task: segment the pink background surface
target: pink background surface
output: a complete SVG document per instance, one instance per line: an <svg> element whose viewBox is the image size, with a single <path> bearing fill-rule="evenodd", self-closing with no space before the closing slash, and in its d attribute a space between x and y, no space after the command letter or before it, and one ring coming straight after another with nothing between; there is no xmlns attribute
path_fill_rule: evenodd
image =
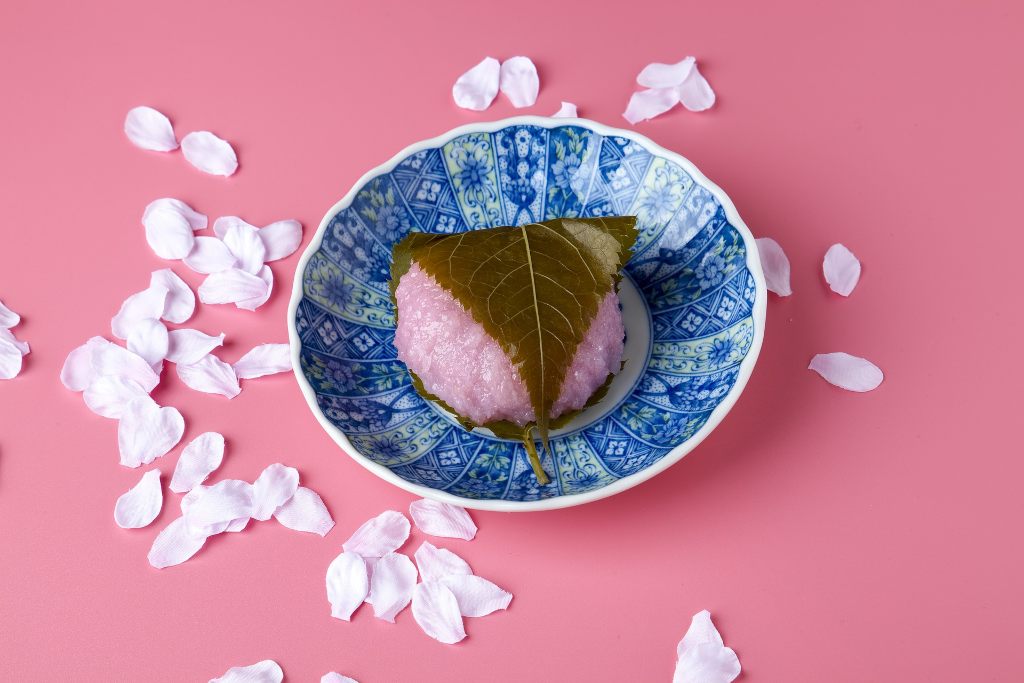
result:
<svg viewBox="0 0 1024 683"><path fill-rule="evenodd" d="M993 681L1020 678L1014 658L1024 626L1022 607L1020 392L1020 217L1009 205L1020 193L1022 52L1018 41L1024 5L1008 2L937 2L920 11L885 2L631 2L613 13L590 3L519 2L464 10L456 3L307 3L294 12L250 2L117 3L89 12L82 3L4 3L0 8L0 298L26 317L17 334L34 346L22 377L0 384L0 671L4 680L204 681L233 666L273 657L292 681L312 681L333 668L363 681L669 681L677 642L694 612L708 607L751 681ZM452 648L427 639L406 610L392 626L361 610L350 625L330 618L323 586L325 568L356 525L385 508L405 509L412 497L376 479L343 454L312 418L291 374L250 381L235 401L192 392L171 371L154 396L185 415L187 440L208 429L224 432L230 445L218 477L253 479L271 461L292 464L325 499L339 525L325 540L266 522L213 541L187 564L157 572L145 562L151 540L177 513L177 494L147 530L123 531L112 523L113 501L142 474L117 465L116 423L93 415L56 377L66 352L93 334L104 334L123 297L147 286L149 271L170 265L195 287L200 277L149 252L138 220L146 203L159 196L179 196L211 216L236 213L258 224L291 216L303 221L307 243L322 216L362 173L406 145L461 124L514 114L503 98L482 115L455 109L448 92L455 76L487 54L502 58L522 53L537 60L543 84L538 105L521 113L550 114L566 98L595 120L616 126L641 66L694 53L721 100L702 116L676 111L636 129L689 158L728 192L754 233L778 238L794 265L792 298L771 298L762 358L739 405L701 447L656 479L618 496L576 509L524 515L477 513L478 540L444 543L517 596L508 612L468 621L469 640ZM210 128L236 144L242 168L229 180L201 175L179 156L137 151L120 132L125 111L144 102L169 113L179 133ZM258 314L204 306L188 325L229 335L223 358L233 361L254 343L286 340L285 312L297 255L275 264L276 294ZM886 370L886 382L872 395L844 394L804 369L812 353L836 350L867 356ZM820 278L820 258L836 240L847 244L864 262L863 282L847 301L829 293ZM181 447L155 464L169 476Z"/></svg>

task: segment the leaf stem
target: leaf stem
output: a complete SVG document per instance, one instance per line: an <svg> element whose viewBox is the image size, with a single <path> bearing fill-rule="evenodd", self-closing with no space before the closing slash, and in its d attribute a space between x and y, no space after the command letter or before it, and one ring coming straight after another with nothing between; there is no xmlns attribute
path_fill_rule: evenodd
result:
<svg viewBox="0 0 1024 683"><path fill-rule="evenodd" d="M530 424L524 430L522 440L528 455L529 461L536 477L540 485L547 485L550 481L541 464L539 455L536 448L533 437L533 433L534 425Z"/></svg>

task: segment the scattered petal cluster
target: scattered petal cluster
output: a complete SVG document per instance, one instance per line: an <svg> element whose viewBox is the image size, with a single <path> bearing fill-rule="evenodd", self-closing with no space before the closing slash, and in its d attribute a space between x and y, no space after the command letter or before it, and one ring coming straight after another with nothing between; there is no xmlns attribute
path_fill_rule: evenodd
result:
<svg viewBox="0 0 1024 683"><path fill-rule="evenodd" d="M632 95L623 116L629 123L635 124L641 121L651 119L670 110L680 103L687 109L694 112L704 111L714 105L716 97L714 91L699 70L695 57L689 56L679 62L672 64L653 63L646 66L637 77L637 83L645 88Z"/></svg>
<svg viewBox="0 0 1024 683"><path fill-rule="evenodd" d="M21 372L23 365L23 357L31 351L28 343L17 339L11 329L21 322L20 316L0 301L0 380L14 379Z"/></svg>
<svg viewBox="0 0 1024 683"><path fill-rule="evenodd" d="M739 676L741 669L737 654L730 648L725 646L722 637L712 622L710 612L703 610L693 617L689 628L677 646L677 662L672 683L730 683Z"/></svg>
<svg viewBox="0 0 1024 683"><path fill-rule="evenodd" d="M127 114L124 123L125 134L133 144L142 149L163 152L169 152L181 148L184 158L192 165L203 172L214 175L229 176L234 174L238 166L237 156L231 144L208 131L190 132L178 143L172 124L166 115L153 108L146 106L133 107Z"/></svg>
<svg viewBox="0 0 1024 683"><path fill-rule="evenodd" d="M459 77L452 88L453 99L459 107L476 111L483 111L489 107L499 91L506 95L515 108L531 107L536 102L540 86L539 79L535 65L528 57L515 56L502 63L492 57L487 57Z"/></svg>

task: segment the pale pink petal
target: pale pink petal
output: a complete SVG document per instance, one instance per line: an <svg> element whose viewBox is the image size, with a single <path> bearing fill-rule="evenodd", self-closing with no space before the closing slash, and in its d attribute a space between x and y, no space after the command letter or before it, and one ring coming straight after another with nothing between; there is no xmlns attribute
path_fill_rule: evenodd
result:
<svg viewBox="0 0 1024 683"><path fill-rule="evenodd" d="M205 432L194 439L184 448L177 461L169 487L172 492L183 493L190 491L203 482L215 470L221 465L225 447L225 440L221 434L214 432Z"/></svg>
<svg viewBox="0 0 1024 683"><path fill-rule="evenodd" d="M99 415L113 419L121 419L129 404L140 397L149 398L143 387L133 380L122 376L114 375L95 377L85 389L83 395L84 402L91 411Z"/></svg>
<svg viewBox="0 0 1024 683"><path fill-rule="evenodd" d="M127 339L128 350L140 356L152 366L157 365L163 361L168 352L168 332L164 324L158 320L150 319L145 319L136 323L132 328Z"/></svg>
<svg viewBox="0 0 1024 683"><path fill-rule="evenodd" d="M282 372L292 369L290 345L281 343L269 343L257 346L248 352L232 365L239 379L251 379Z"/></svg>
<svg viewBox="0 0 1024 683"><path fill-rule="evenodd" d="M252 225L239 217L230 215L220 217L215 220L213 226L213 232L218 238L223 239L229 229L233 226L240 225L247 226L257 230L257 226Z"/></svg>
<svg viewBox="0 0 1024 683"><path fill-rule="evenodd" d="M858 283L861 273L861 264L854 254L842 244L833 244L826 253L823 262L823 270L825 278L831 289L842 296L849 296Z"/></svg>
<svg viewBox="0 0 1024 683"><path fill-rule="evenodd" d="M265 660L252 665L237 667L233 667L216 679L212 679L209 683L281 683L284 676L282 669L277 663L271 660Z"/></svg>
<svg viewBox="0 0 1024 683"><path fill-rule="evenodd" d="M183 138L181 142L182 152L188 162L198 169L209 174L224 176L230 176L237 170L238 164L237 157L234 150L228 142L207 131L191 132Z"/></svg>
<svg viewBox="0 0 1024 683"><path fill-rule="evenodd" d="M693 617L690 628L677 647L678 659L672 683L730 683L738 677L741 671L740 663L734 651L724 645L721 637L711 621L710 614L705 610Z"/></svg>
<svg viewBox="0 0 1024 683"><path fill-rule="evenodd" d="M256 274L263 267L266 254L266 249L257 229L253 226L238 222L230 225L222 237L223 242L237 260L237 267L251 274Z"/></svg>
<svg viewBox="0 0 1024 683"><path fill-rule="evenodd" d="M430 535L442 537L470 540L476 535L477 528L469 514L464 508L445 503L427 499L421 499L410 504L409 511L413 521L420 530Z"/></svg>
<svg viewBox="0 0 1024 683"><path fill-rule="evenodd" d="M93 371L97 377L108 377L117 376L132 380L138 383L146 393L151 392L159 383L159 376L145 360L136 354L115 344L109 342L105 344L97 343L90 346L90 354Z"/></svg>
<svg viewBox="0 0 1024 683"><path fill-rule="evenodd" d="M0 338L0 380L5 380L12 379L20 373L23 365L23 355L18 347L13 343L4 338Z"/></svg>
<svg viewBox="0 0 1024 683"><path fill-rule="evenodd" d="M375 617L394 623L395 616L410 603L416 583L417 571L411 560L405 554L389 553L381 557L375 564L366 601L373 605Z"/></svg>
<svg viewBox="0 0 1024 683"><path fill-rule="evenodd" d="M291 499L298 487L299 481L299 472L294 468L285 466L279 463L275 463L265 468L255 481L253 485L253 509L251 517L259 521L269 520L277 509Z"/></svg>
<svg viewBox="0 0 1024 683"><path fill-rule="evenodd" d="M224 530L225 532L230 533L240 532L246 528L250 520L250 517L240 517L228 523Z"/></svg>
<svg viewBox="0 0 1024 683"><path fill-rule="evenodd" d="M865 359L842 352L815 354L807 368L815 371L830 383L838 387L855 392L866 392L877 388L883 380L883 373L877 366Z"/></svg>
<svg viewBox="0 0 1024 683"><path fill-rule="evenodd" d="M162 407L155 403L147 394L131 401L125 408L118 424L118 442L121 464L128 467L136 467L147 464L169 452L181 439L184 433L184 419L175 407Z"/></svg>
<svg viewBox="0 0 1024 683"><path fill-rule="evenodd" d="M360 606L367 596L369 588L366 567L362 559L358 554L351 552L343 552L332 561L327 570L326 577L326 587L328 600L331 605L331 616L346 621L350 621L352 613Z"/></svg>
<svg viewBox="0 0 1024 683"><path fill-rule="evenodd" d="M196 362L188 365L178 364L176 366L178 376L186 385L195 390L207 393L222 395L230 399L238 395L241 390L236 376L231 366L212 355L206 355Z"/></svg>
<svg viewBox="0 0 1024 683"><path fill-rule="evenodd" d="M27 342L19 340L14 335L9 329L0 327L0 340L3 340L17 348L22 356L26 355L30 353L30 346Z"/></svg>
<svg viewBox="0 0 1024 683"><path fill-rule="evenodd" d="M188 525L191 534L205 538L225 532L229 526L238 520L218 522L200 527L197 525ZM180 509L183 516L187 519L189 510L206 492L210 487L204 486L200 484L196 486L183 496L180 502ZM241 518L247 523L249 518L246 516Z"/></svg>
<svg viewBox="0 0 1024 683"><path fill-rule="evenodd" d="M522 56L516 56L504 61L500 67L500 89L509 99L515 108L522 108L531 106L536 103L539 90L539 80L536 67L530 58Z"/></svg>
<svg viewBox="0 0 1024 683"><path fill-rule="evenodd" d="M195 238L195 242L192 250L184 259L185 265L194 271L204 274L211 274L227 270L236 266L238 262L231 250L218 237L200 236Z"/></svg>
<svg viewBox="0 0 1024 683"><path fill-rule="evenodd" d="M285 527L298 531L316 534L323 537L334 527L335 523L319 495L310 489L299 486L292 497L274 512L274 518Z"/></svg>
<svg viewBox="0 0 1024 683"><path fill-rule="evenodd" d="M195 239L191 225L183 214L165 207L160 207L149 211L144 216L143 222L147 242L156 255L163 259L176 260L185 258L193 248Z"/></svg>
<svg viewBox="0 0 1024 683"><path fill-rule="evenodd" d="M161 510L163 499L159 470L154 469L144 473L139 482L131 489L120 496L116 502L114 512L114 518L117 525L122 528L141 528L149 525L157 516Z"/></svg>
<svg viewBox="0 0 1024 683"><path fill-rule="evenodd" d="M0 300L0 328L11 328L19 324L21 319L19 314L18 314L9 308Z"/></svg>
<svg viewBox="0 0 1024 683"><path fill-rule="evenodd" d="M399 548L407 539L410 533L410 524L407 518L398 511L388 510L362 524L343 545L344 551L353 552L365 557L380 557Z"/></svg>
<svg viewBox="0 0 1024 683"><path fill-rule="evenodd" d="M162 269L152 272L151 277L150 289L162 287L166 288L168 292L163 312L160 317L165 321L176 324L182 324L192 317L195 307L195 295L186 283L175 273L169 269Z"/></svg>
<svg viewBox="0 0 1024 683"><path fill-rule="evenodd" d="M679 95L676 88L664 88L660 89L651 89L635 92L631 97L623 116L626 120L632 124L653 118L673 108L679 101Z"/></svg>
<svg viewBox="0 0 1024 683"><path fill-rule="evenodd" d="M451 590L441 582L427 581L416 585L412 602L412 612L415 620L427 635L443 643L452 644L459 642L466 637L462 619L457 601Z"/></svg>
<svg viewBox="0 0 1024 683"><path fill-rule="evenodd" d="M686 633L677 646L677 657L681 657L687 648L705 644L712 644L724 647L724 642L719 632L712 622L709 610L703 610L692 617L691 624Z"/></svg>
<svg viewBox="0 0 1024 683"><path fill-rule="evenodd" d="M679 62L672 64L654 63L648 64L636 78L638 84L647 88L672 88L682 85L692 72L696 63L695 57L689 56Z"/></svg>
<svg viewBox="0 0 1024 683"><path fill-rule="evenodd" d="M60 374L61 380L65 387L73 391L79 392L84 391L96 376L92 362L92 350L94 346L112 344L108 340L97 336L91 338L84 344L72 350L65 361Z"/></svg>
<svg viewBox="0 0 1024 683"><path fill-rule="evenodd" d="M253 486L244 480L228 479L219 481L209 487L195 488L199 491L194 495L190 491L191 503L183 506L183 514L189 527L196 532L203 532L219 525L226 525L238 519L248 519L253 513Z"/></svg>
<svg viewBox="0 0 1024 683"><path fill-rule="evenodd" d="M155 539L148 554L148 560L152 567L159 569L180 564L195 555L205 543L206 536L192 533L185 521L184 517L178 517L166 526Z"/></svg>
<svg viewBox="0 0 1024 683"><path fill-rule="evenodd" d="M123 303L118 312L111 320L111 330L114 336L120 339L127 339L131 333L134 325L144 320L156 320L162 317L166 304L169 292L167 288L158 284L129 296Z"/></svg>
<svg viewBox="0 0 1024 683"><path fill-rule="evenodd" d="M124 132L131 142L137 147L148 150L164 152L171 151L179 147L170 121L164 114L148 106L137 106L128 111L124 124Z"/></svg>
<svg viewBox="0 0 1024 683"><path fill-rule="evenodd" d="M166 359L174 363L185 365L190 365L196 363L216 348L223 345L225 337L223 333L217 336L208 335L197 330L185 328L169 331L169 347Z"/></svg>
<svg viewBox="0 0 1024 683"><path fill-rule="evenodd" d="M768 290L773 292L780 296L790 296L792 292L790 281L791 268L788 258L780 246L773 238L756 238L761 264L764 274Z"/></svg>
<svg viewBox="0 0 1024 683"><path fill-rule="evenodd" d="M414 554L414 557L423 581L439 581L451 575L471 575L472 571L468 563L456 554L446 549L434 547L431 543L424 541Z"/></svg>
<svg viewBox="0 0 1024 683"><path fill-rule="evenodd" d="M499 87L499 78L501 67L498 61L490 56L486 58L459 77L453 86L452 93L455 103L462 108L478 111L487 109L497 94Z"/></svg>
<svg viewBox="0 0 1024 683"><path fill-rule="evenodd" d="M462 616L469 617L480 617L485 616L497 610L506 609L514 596L493 583L479 576L460 574L449 574L441 580L452 592L456 599Z"/></svg>
<svg viewBox="0 0 1024 683"><path fill-rule="evenodd" d="M574 118L578 116L576 105L570 102L562 101L559 110L552 115L553 118Z"/></svg>
<svg viewBox="0 0 1024 683"><path fill-rule="evenodd" d="M258 234L265 247L265 261L273 261L285 258L295 252L301 244L302 238L302 225L298 220L288 219L274 222L258 230Z"/></svg>
<svg viewBox="0 0 1024 683"><path fill-rule="evenodd" d="M687 79L678 87L679 99L683 106L690 111L698 112L708 109L715 103L716 97L713 90L695 64Z"/></svg>
<svg viewBox="0 0 1024 683"><path fill-rule="evenodd" d="M256 275L266 284L266 289L264 293L259 296L239 301L235 303L236 307L245 310L254 311L265 303L270 297L273 287L273 274L269 266L264 265Z"/></svg>
<svg viewBox="0 0 1024 683"><path fill-rule="evenodd" d="M237 268L232 268L227 270L211 274L203 281L198 290L200 300L204 303L213 304L235 303L254 299L267 295L268 285L263 279Z"/></svg>
<svg viewBox="0 0 1024 683"><path fill-rule="evenodd" d="M359 683L355 679L333 672L329 672L321 677L320 683Z"/></svg>
<svg viewBox="0 0 1024 683"><path fill-rule="evenodd" d="M175 198L164 197L154 200L147 205L144 211L142 219L144 226L148 216L153 212L159 210L164 210L181 215L194 231L205 229L208 224L208 217L194 209L185 202Z"/></svg>

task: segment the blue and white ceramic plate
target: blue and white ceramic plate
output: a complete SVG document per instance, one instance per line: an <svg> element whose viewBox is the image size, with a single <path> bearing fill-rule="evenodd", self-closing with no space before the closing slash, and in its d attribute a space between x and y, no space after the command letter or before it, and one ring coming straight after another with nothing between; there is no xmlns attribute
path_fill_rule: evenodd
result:
<svg viewBox="0 0 1024 683"><path fill-rule="evenodd" d="M766 290L754 241L728 197L684 158L636 134L580 119L521 117L463 127L412 146L364 176L325 216L297 271L289 313L290 339L297 378L310 407L328 433L357 461L382 478L419 495L474 508L508 511L549 509L580 504L620 492L654 476L687 454L717 426L737 399L753 369L763 338ZM552 482L539 487L521 443L499 439L485 431L466 432L450 416L417 395L393 345L394 313L388 294L391 245L410 231L457 232L566 216L637 215L639 236L620 291L627 331L626 364L605 399L554 434L542 463Z"/></svg>

